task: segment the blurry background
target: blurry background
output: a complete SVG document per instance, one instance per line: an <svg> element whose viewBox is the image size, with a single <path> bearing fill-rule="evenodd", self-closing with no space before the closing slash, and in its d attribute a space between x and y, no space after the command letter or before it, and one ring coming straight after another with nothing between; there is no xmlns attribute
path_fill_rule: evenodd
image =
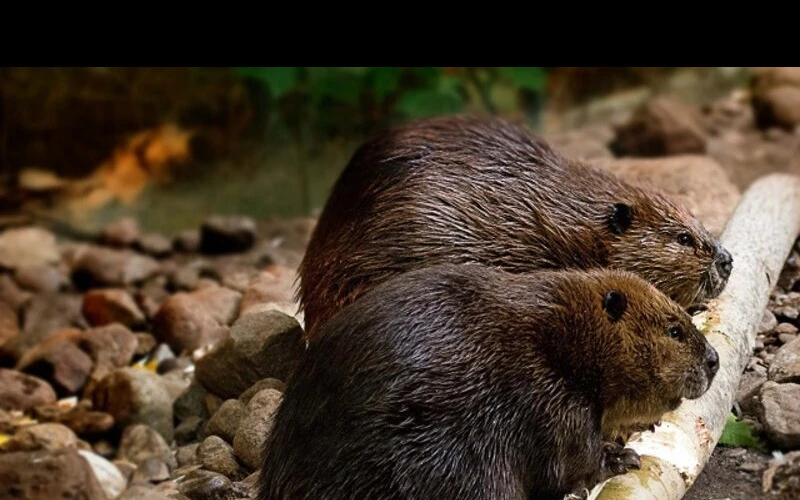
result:
<svg viewBox="0 0 800 500"><path fill-rule="evenodd" d="M257 218L307 216L318 214L330 187L356 147L369 133L410 119L464 111L489 112L527 121L534 129L571 154L591 159L614 156L656 156L686 152L723 153L712 142L719 134L710 123L715 111L709 103L724 102L748 111L744 120L754 129L748 98L754 71L746 68L469 68L397 67L143 68L94 68L0 68L0 214L11 222L25 213L46 214L87 230L97 229L122 215L134 215L143 228L168 234L197 224L211 214L245 214ZM691 118L701 124L702 148L690 141L671 146L642 144L642 123L632 124L636 111L659 95L673 99L649 112L657 122L685 123L683 105L691 106ZM633 139L620 138L619 128L627 125L636 128ZM752 179L732 173L739 185ZM743 113L730 107L729 116Z"/></svg>

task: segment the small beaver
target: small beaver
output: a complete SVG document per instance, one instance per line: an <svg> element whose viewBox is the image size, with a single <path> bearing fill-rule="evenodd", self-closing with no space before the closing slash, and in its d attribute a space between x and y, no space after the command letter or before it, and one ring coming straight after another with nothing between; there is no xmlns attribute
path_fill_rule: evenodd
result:
<svg viewBox="0 0 800 500"><path fill-rule="evenodd" d="M395 274L434 264L476 262L519 273L540 269L609 267L636 272L686 308L720 294L732 269L732 257L692 214L660 193L631 185L610 173L563 157L524 127L490 116L455 115L416 121L375 136L358 149L335 184L318 221L298 271L299 285L296 295L304 312L307 339L314 340L317 329L337 310L371 287Z"/></svg>
<svg viewBox="0 0 800 500"><path fill-rule="evenodd" d="M717 353L693 325L687 312L635 273L610 269L545 271L515 274L475 263L433 266L398 275L370 289L327 321L290 380L265 449L258 496L260 500L311 499L555 499L592 486L603 479L639 466L639 456L633 451L603 438L620 430L651 424L686 398L697 398L707 390L718 369Z"/></svg>

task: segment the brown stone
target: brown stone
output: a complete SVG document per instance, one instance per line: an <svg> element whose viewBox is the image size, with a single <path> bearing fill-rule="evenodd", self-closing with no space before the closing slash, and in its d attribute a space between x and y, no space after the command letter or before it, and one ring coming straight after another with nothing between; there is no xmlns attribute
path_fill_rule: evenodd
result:
<svg viewBox="0 0 800 500"><path fill-rule="evenodd" d="M707 135L702 125L702 118L696 109L680 101L665 97L657 97L645 103L635 111L627 123L617 129L615 138L609 146L617 156L633 156L648 157L687 154L702 154L706 152L707 142Z"/></svg>
<svg viewBox="0 0 800 500"><path fill-rule="evenodd" d="M65 448L57 451L29 451L0 454L0 498L35 500L69 499L92 500L106 500L106 497L90 465L75 449Z"/></svg>
<svg viewBox="0 0 800 500"><path fill-rule="evenodd" d="M87 380L93 368L94 364L89 356L73 342L82 333L77 330L65 330L33 346L18 362L15 368L20 371L49 380L58 394L64 396L75 394L81 389Z"/></svg>
<svg viewBox="0 0 800 500"><path fill-rule="evenodd" d="M129 250L119 250L89 245L77 252L72 270L72 279L76 286L82 289L97 287L110 287L123 286L141 282L157 273L160 269L158 262L150 257L139 254Z"/></svg>
<svg viewBox="0 0 800 500"><path fill-rule="evenodd" d="M4 302L0 302L0 348L8 342L19 337L19 327L17 312L10 306Z"/></svg>
<svg viewBox="0 0 800 500"><path fill-rule="evenodd" d="M0 409L9 410L13 409L25 411L37 406L56 402L56 394L52 387L45 381L39 378L14 370L0 368Z"/></svg>
<svg viewBox="0 0 800 500"><path fill-rule="evenodd" d="M113 323L120 323L132 328L142 325L145 321L144 313L139 308L133 298L127 291L120 289L94 289L84 295L82 311L91 326L101 326Z"/></svg>
<svg viewBox="0 0 800 500"><path fill-rule="evenodd" d="M0 267L12 269L41 266L56 263L60 258L54 235L48 231L34 226L8 229L0 233Z"/></svg>
<svg viewBox="0 0 800 500"><path fill-rule="evenodd" d="M134 217L122 217L111 223L103 229L100 238L103 243L114 246L123 247L131 246L140 239L141 231L138 222Z"/></svg>
<svg viewBox="0 0 800 500"><path fill-rule="evenodd" d="M220 324L209 311L190 295L186 293L177 293L166 299L153 319L153 333L158 340L166 343L176 352L192 351L198 348L218 340L224 333L220 328Z"/></svg>

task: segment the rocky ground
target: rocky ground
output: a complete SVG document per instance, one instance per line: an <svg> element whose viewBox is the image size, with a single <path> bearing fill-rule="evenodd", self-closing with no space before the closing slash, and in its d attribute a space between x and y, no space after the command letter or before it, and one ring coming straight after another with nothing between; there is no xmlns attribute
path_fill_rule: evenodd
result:
<svg viewBox="0 0 800 500"><path fill-rule="evenodd" d="M315 221L308 219L254 221L246 217L218 216L173 238L141 231L134 219L120 219L98 235L79 241L37 226L11 227L0 233L0 498L48 499L52 498L117 499L250 499L261 448L286 381L303 352L301 321L292 298L294 274ZM653 183L684 202L714 232L719 234L745 187L756 177L771 171L800 172L800 134L795 132L800 116L791 114L794 93L783 87L800 88L800 77L791 72L762 78L748 93L739 93L699 110L664 98L651 100L624 123L589 127L549 138L565 153L593 161L634 181ZM718 446L710 462L686 498L697 500L800 497L800 246L790 255L765 311L754 354L744 373L734 413L752 424L763 450Z"/></svg>

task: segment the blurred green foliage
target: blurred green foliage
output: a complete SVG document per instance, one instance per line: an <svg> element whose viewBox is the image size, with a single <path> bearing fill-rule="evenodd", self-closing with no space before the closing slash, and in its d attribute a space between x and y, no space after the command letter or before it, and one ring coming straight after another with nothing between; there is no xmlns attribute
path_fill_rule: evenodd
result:
<svg viewBox="0 0 800 500"><path fill-rule="evenodd" d="M547 78L546 70L536 67L491 67L469 68L419 67L237 67L232 69L236 75L247 80L261 96L258 105L268 123L282 123L299 134L331 134L365 133L377 126L387 125L405 120L466 111L483 111L493 113L509 111L522 111L536 127Z"/></svg>

